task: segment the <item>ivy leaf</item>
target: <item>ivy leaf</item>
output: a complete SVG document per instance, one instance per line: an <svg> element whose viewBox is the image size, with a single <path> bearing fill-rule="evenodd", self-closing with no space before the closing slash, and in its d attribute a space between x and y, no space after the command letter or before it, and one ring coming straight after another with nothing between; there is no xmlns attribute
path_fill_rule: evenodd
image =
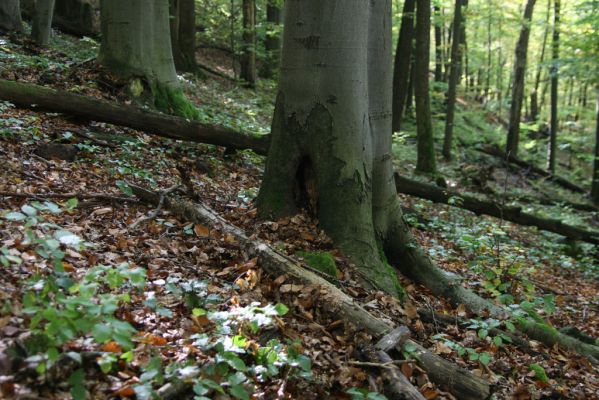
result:
<svg viewBox="0 0 599 400"><path fill-rule="evenodd" d="M491 360L492 360L492 357L489 353L485 352L484 352L479 355L479 361L484 365L488 365Z"/></svg>

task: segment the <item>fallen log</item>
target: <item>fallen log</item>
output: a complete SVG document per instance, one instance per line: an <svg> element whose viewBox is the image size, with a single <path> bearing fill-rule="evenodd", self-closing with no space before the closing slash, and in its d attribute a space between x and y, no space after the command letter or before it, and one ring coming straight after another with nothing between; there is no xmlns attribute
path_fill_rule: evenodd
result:
<svg viewBox="0 0 599 400"><path fill-rule="evenodd" d="M481 200L469 195L463 194L429 184L416 181L402 176L396 173L395 178L396 188L399 193L407 194L429 200L438 203L449 204L451 198L459 197L463 201L451 205L471 211L477 214L482 214L491 216L512 222L520 225L533 226L543 230L559 234L566 237L576 240L580 240L594 244L599 244L599 232L591 231L565 224L561 221L556 219L548 219L539 217L523 212L521 207L500 205L491 201Z"/></svg>
<svg viewBox="0 0 599 400"><path fill-rule="evenodd" d="M163 137L179 140L191 141L239 149L251 149L260 154L266 154L269 146L269 135L255 135L242 133L225 127L205 124L129 105L102 100L27 83L23 83L5 80L0 80L0 100L8 101L18 106L37 110L39 109L73 115L92 121L103 122L132 128Z"/></svg>
<svg viewBox="0 0 599 400"><path fill-rule="evenodd" d="M545 177L563 187L572 191L580 193L587 193L588 190L562 177L555 175L548 171L536 166L531 163L514 156L507 157L504 151L495 146L484 146L486 147L477 148L477 150L483 153L500 158L520 167L524 169L527 169L541 176Z"/></svg>
<svg viewBox="0 0 599 400"><path fill-rule="evenodd" d="M577 203L559 199L552 199L546 196L533 196L510 194L502 194L491 190L490 197L494 197L498 202L501 199L529 204L535 204L554 206L563 206L580 211L591 212L599 212L599 207L585 203Z"/></svg>
<svg viewBox="0 0 599 400"><path fill-rule="evenodd" d="M164 206L177 216L187 221L201 224L234 238L249 258L257 257L259 265L272 276L279 276L285 274L294 282L320 286L320 304L333 314L338 316L375 337L380 337L393 330L392 324L374 316L346 294L323 278L304 268L294 259L274 250L266 244L248 236L240 229L232 225L209 208L199 203L192 203L169 195L164 197ZM461 399L487 399L491 393L491 386L489 382L444 359L413 341L408 340L400 346L400 351L408 350L428 373L431 380ZM161 199L159 194L137 186L131 185L134 194L142 201L157 205Z"/></svg>

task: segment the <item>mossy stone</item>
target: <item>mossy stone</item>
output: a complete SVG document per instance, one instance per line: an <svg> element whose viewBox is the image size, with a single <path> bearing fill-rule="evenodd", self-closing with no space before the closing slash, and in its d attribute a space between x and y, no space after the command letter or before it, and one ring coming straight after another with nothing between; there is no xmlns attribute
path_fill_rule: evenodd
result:
<svg viewBox="0 0 599 400"><path fill-rule="evenodd" d="M303 258L309 266L328 275L336 278L338 273L334 258L330 252L311 252L297 251L296 256Z"/></svg>

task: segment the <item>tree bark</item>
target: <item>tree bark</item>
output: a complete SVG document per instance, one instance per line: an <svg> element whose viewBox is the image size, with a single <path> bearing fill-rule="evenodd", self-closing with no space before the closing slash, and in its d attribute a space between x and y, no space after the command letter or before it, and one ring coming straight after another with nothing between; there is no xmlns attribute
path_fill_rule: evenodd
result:
<svg viewBox="0 0 599 400"><path fill-rule="evenodd" d="M517 157L519 143L521 114L524 91L524 86L529 38L531 27L531 22L533 10L536 0L527 0L523 17L523 23L518 41L516 46L512 87L510 112L508 133L507 136L506 153Z"/></svg>
<svg viewBox="0 0 599 400"><path fill-rule="evenodd" d="M242 149L252 149L261 154L265 154L269 145L269 137L244 134L223 127L207 125L185 119L146 110L130 105L120 104L47 88L31 84L0 80L0 99L10 102L18 106L63 113L77 116L90 120L125 126L160 136L181 140L186 140Z"/></svg>
<svg viewBox="0 0 599 400"><path fill-rule="evenodd" d="M100 32L100 20L99 16L100 6L98 0L56 0L53 21L54 26L64 32L79 36L87 36L98 35Z"/></svg>
<svg viewBox="0 0 599 400"><path fill-rule="evenodd" d="M451 160L451 154L453 138L453 128L455 109L455 103L457 90L458 78L462 56L461 57L460 39L462 20L462 8L464 0L455 0L455 7L453 25L454 36L452 40L450 74L448 82L448 89L446 103L445 132L444 132L443 155L446 160Z"/></svg>
<svg viewBox="0 0 599 400"><path fill-rule="evenodd" d="M416 170L421 172L430 173L436 173L436 164L434 142L433 129L431 117L429 83L430 23L431 25L431 7L430 0L420 0L417 7L416 18L416 30L415 77L414 86L416 105L417 139L417 163Z"/></svg>
<svg viewBox="0 0 599 400"><path fill-rule="evenodd" d="M243 0L242 8L243 10L243 32L242 37L243 45L241 60L240 59L241 65L240 76L246 83L250 87L254 87L256 82L257 75L256 64L256 54L255 50L256 42L256 34L255 27L256 23L255 14L255 0Z"/></svg>
<svg viewBox="0 0 599 400"><path fill-rule="evenodd" d="M593 166L593 178L591 194L591 199L593 200L594 204L599 205L599 87L595 88L597 100L596 98L596 113L595 146L595 156Z"/></svg>
<svg viewBox="0 0 599 400"><path fill-rule="evenodd" d="M268 0L267 3L266 10L267 32L264 41L264 45L266 52L266 57L260 70L261 76L269 79L274 77L279 68L281 47L280 33L281 15L281 10L277 0Z"/></svg>
<svg viewBox="0 0 599 400"><path fill-rule="evenodd" d="M178 71L193 72L197 72L196 53L195 0L169 0L170 8L170 32L171 44L175 66Z"/></svg>
<svg viewBox="0 0 599 400"><path fill-rule="evenodd" d="M32 24L32 30L31 35L33 39L38 46L45 46L48 44L51 34L51 29L54 10L55 0L36 0L34 14Z"/></svg>
<svg viewBox="0 0 599 400"><path fill-rule="evenodd" d="M536 121L540 113L538 94L541 76L543 68L543 64L545 57L546 45L548 37L549 29L549 19L551 12L551 0L547 0L547 13L545 23L545 28L541 50L540 58L538 62L535 80L533 90L531 94L531 109L530 116L531 121Z"/></svg>
<svg viewBox="0 0 599 400"><path fill-rule="evenodd" d="M435 70L434 77L435 81L439 82L443 81L443 64L444 66L443 47L444 46L443 39L442 26L443 22L441 18L442 18L441 8L438 4L434 4L434 27L435 49Z"/></svg>
<svg viewBox="0 0 599 400"><path fill-rule="evenodd" d="M552 174L555 173L556 165L557 141L558 117L557 109L558 101L558 70L559 48L560 13L560 0L554 0L554 18L552 44L552 54L551 79L551 105L550 134L548 150L548 161L547 168Z"/></svg>
<svg viewBox="0 0 599 400"><path fill-rule="evenodd" d="M504 206L490 201L478 199L472 196L441 188L429 184L423 183L395 174L395 181L398 192L426 199L438 203L449 204L451 198L459 197L463 200L454 206L456 206L473 212L477 214L484 214L526 226L534 226L540 229L559 234L575 240L580 240L595 244L599 244L599 232L591 231L565 224L561 220L541 218L524 212L520 207L512 206Z"/></svg>
<svg viewBox="0 0 599 400"><path fill-rule="evenodd" d="M13 32L22 33L24 29L21 18L20 4L20 0L2 0L0 3L0 31Z"/></svg>
<svg viewBox="0 0 599 400"><path fill-rule="evenodd" d="M393 82L393 97L392 110L393 114L392 123L392 130L399 133L401 126L401 122L406 104L410 72L410 67L412 60L412 50L414 34L414 20L415 0L406 0L403 7L401 25L394 59Z"/></svg>

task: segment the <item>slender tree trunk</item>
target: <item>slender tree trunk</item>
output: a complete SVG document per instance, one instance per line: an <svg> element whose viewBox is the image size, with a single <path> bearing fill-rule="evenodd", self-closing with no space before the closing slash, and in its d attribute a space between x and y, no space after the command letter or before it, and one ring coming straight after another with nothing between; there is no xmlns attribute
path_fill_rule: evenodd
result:
<svg viewBox="0 0 599 400"><path fill-rule="evenodd" d="M414 104L414 97L415 77L416 73L415 64L415 59L413 56L411 59L410 65L409 78L407 94L406 100L405 111L406 114L412 111Z"/></svg>
<svg viewBox="0 0 599 400"><path fill-rule="evenodd" d="M393 81L393 102L392 106L393 116L393 131L396 132L400 131L401 122L407 98L409 78L410 65L412 61L412 50L414 34L414 18L415 0L406 0L404 3L400 30L396 50L394 62Z"/></svg>
<svg viewBox="0 0 599 400"><path fill-rule="evenodd" d="M0 3L0 31L23 33L23 26L21 18L20 4L20 0L2 0Z"/></svg>
<svg viewBox="0 0 599 400"><path fill-rule="evenodd" d="M191 72L197 71L196 56L196 38L195 15L195 0L170 0L170 34L172 51L176 69L180 71Z"/></svg>
<svg viewBox="0 0 599 400"><path fill-rule="evenodd" d="M266 52L266 58L263 63L260 73L263 78L273 78L279 67L280 59L281 43L279 29L281 22L281 10L276 0L268 0L267 3L266 14L266 18L268 26L268 31L265 38L264 45Z"/></svg>
<svg viewBox="0 0 599 400"><path fill-rule="evenodd" d="M48 44L51 34L52 21L55 3L55 0L36 0L32 25L32 31L31 35L36 44L40 46L45 46Z"/></svg>
<svg viewBox="0 0 599 400"><path fill-rule="evenodd" d="M568 89L567 106L571 107L573 105L573 101L574 83L574 77L570 77L569 80L568 85Z"/></svg>
<svg viewBox="0 0 599 400"><path fill-rule="evenodd" d="M593 175L593 180L592 184L591 197L595 205L599 205L599 85L596 89L596 128L595 136L596 141L595 146L595 153Z"/></svg>
<svg viewBox="0 0 599 400"><path fill-rule="evenodd" d="M529 37L531 28L531 22L534 5L537 0L527 0L523 18L523 23L518 42L516 48L514 64L513 81L510 112L508 133L507 137L506 152L517 157L519 143L520 125L524 88Z"/></svg>
<svg viewBox="0 0 599 400"><path fill-rule="evenodd" d="M459 38L460 48L460 55L462 58L459 63L458 78L457 84L460 85L464 74L467 78L468 72L468 57L466 35L466 26L465 28L466 20L465 11L468 5L468 0L462 0L462 8L460 28ZM469 84L466 82L466 86Z"/></svg>
<svg viewBox="0 0 599 400"><path fill-rule="evenodd" d="M446 161L451 160L451 153L453 138L453 128L458 80L458 76L460 69L461 58L460 36L462 20L462 7L465 0L456 0L455 4L454 19L453 25L454 27L454 34L451 51L451 59L450 74L448 83L446 119L443 148L443 155Z"/></svg>
<svg viewBox="0 0 599 400"><path fill-rule="evenodd" d="M421 172L432 173L436 173L436 166L433 129L432 125L430 105L429 80L430 29L431 19L431 7L430 0L420 0L417 7L416 18L416 30L415 77L414 86L416 105L417 137L418 141L417 150L417 164L416 169Z"/></svg>
<svg viewBox="0 0 599 400"><path fill-rule="evenodd" d="M255 28L256 24L255 13L255 0L243 0L243 32L242 36L243 44L243 49L241 59L241 67L240 76L250 87L254 87L255 85L257 75L256 64L256 54L255 50L256 40L256 33Z"/></svg>
<svg viewBox="0 0 599 400"><path fill-rule="evenodd" d="M159 109L189 118L194 117L196 110L185 98L180 89L173 60L169 28L169 9L168 0L158 0L150 2L142 0L103 0L101 9L102 19L102 41L99 58L102 65L121 78L130 80L130 91L134 98L141 99L148 98Z"/></svg>
<svg viewBox="0 0 599 400"><path fill-rule="evenodd" d="M435 70L434 77L435 81L439 82L443 81L443 66L444 62L443 57L443 42L441 13L441 9L439 5L435 3L434 8L434 27L435 49Z"/></svg>
<svg viewBox="0 0 599 400"><path fill-rule="evenodd" d="M491 83L492 59L492 14L493 16L492 8L493 0L488 0L487 3L488 10L487 19L487 59L484 94L485 103L489 100L490 87Z"/></svg>
<svg viewBox="0 0 599 400"><path fill-rule="evenodd" d="M560 13L560 0L554 0L554 21L552 43L552 55L551 78L551 109L550 134L548 152L548 169L551 173L555 173L556 163L557 141L558 117L557 113L558 97L558 70L559 48Z"/></svg>
<svg viewBox="0 0 599 400"><path fill-rule="evenodd" d="M56 0L54 9L53 26L63 32L79 36L87 36L98 35L100 32L99 6L99 1L83 0Z"/></svg>
<svg viewBox="0 0 599 400"><path fill-rule="evenodd" d="M549 29L549 19L551 12L551 0L547 0L547 13L545 23L545 28L541 50L540 58L537 67L536 75L533 90L531 94L531 121L536 121L537 120L541 110L538 99L538 93L541 76L543 68L543 63L545 58L546 46L548 37Z"/></svg>

